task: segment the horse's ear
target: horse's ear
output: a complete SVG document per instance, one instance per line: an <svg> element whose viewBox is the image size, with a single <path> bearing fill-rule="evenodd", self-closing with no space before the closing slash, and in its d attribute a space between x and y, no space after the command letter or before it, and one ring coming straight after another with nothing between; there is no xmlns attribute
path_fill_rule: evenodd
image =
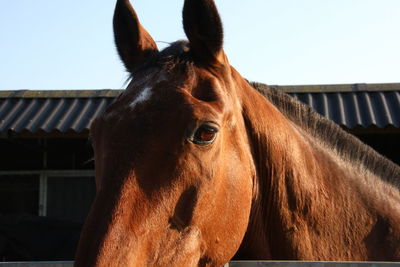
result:
<svg viewBox="0 0 400 267"><path fill-rule="evenodd" d="M148 32L144 29L140 23L136 13L128 0L117 0L117 2L114 14L113 23L115 42L119 55L128 71L132 72L135 68L154 55L158 53L157 45L156 44Z"/></svg>
<svg viewBox="0 0 400 267"><path fill-rule="evenodd" d="M223 28L220 16L213 0L185 0L183 12L183 23L185 32L190 42L190 46L191 52L194 58L195 62L206 64L214 64L223 60Z"/></svg>

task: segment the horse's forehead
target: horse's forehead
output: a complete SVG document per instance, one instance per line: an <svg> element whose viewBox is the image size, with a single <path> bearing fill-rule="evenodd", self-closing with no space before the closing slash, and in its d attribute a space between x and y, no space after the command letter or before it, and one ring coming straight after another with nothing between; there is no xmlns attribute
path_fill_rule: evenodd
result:
<svg viewBox="0 0 400 267"><path fill-rule="evenodd" d="M136 114L137 108L139 108L142 115L144 110L152 109L151 115L155 116L154 107L160 107L156 110L165 110L167 107L176 109L179 105L183 105L197 103L194 99L208 101L226 102L223 92L223 84L219 82L219 79L210 73L202 69L193 68L179 76L179 73L160 67L144 70L140 75L135 75L124 92L108 110L105 115L106 118L112 119L133 118L131 114ZM172 102L167 102L168 99L176 99Z"/></svg>
<svg viewBox="0 0 400 267"><path fill-rule="evenodd" d="M128 86L127 89L128 90L131 88L139 86L139 87L145 85L159 83L159 82L167 80L168 76L168 75L167 71L162 68L152 68L143 72L142 74L138 75L134 75L134 77Z"/></svg>
<svg viewBox="0 0 400 267"><path fill-rule="evenodd" d="M124 102L128 102L127 107L133 109L141 103L156 101L160 95L164 97L170 94L180 93L182 91L187 91L188 93L192 93L193 87L197 87L198 91L204 88L208 88L213 87L218 88L216 80L211 78L212 77L205 72L200 70L194 72L183 74L180 76L176 73L161 68L148 71L135 78L131 81L123 95ZM194 81L197 80L197 86Z"/></svg>
<svg viewBox="0 0 400 267"><path fill-rule="evenodd" d="M154 88L158 87L159 84L168 80L168 74L163 70L152 70L141 75L137 77L135 76L129 84L127 88L116 101L115 112L121 112L121 109L124 110L126 109L133 110L138 106L147 102L155 101L154 100L157 95Z"/></svg>
<svg viewBox="0 0 400 267"><path fill-rule="evenodd" d="M128 99L128 107L133 110L137 105L151 100L154 94L153 90L158 84L167 80L168 78L167 73L163 70L154 70L143 75L137 79L133 80L131 82L126 90Z"/></svg>

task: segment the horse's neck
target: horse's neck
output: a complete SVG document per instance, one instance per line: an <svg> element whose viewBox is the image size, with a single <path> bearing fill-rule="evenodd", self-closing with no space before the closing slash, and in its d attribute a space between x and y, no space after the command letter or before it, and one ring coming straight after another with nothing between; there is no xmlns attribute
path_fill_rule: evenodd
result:
<svg viewBox="0 0 400 267"><path fill-rule="evenodd" d="M398 253L390 242L400 242L400 238L391 240L389 233L399 231L393 227L400 225L400 192L371 174L338 157L330 147L312 136L308 132L287 119L280 111L253 90L246 93L243 100L243 112L252 145L258 179L251 224L250 229L267 229L262 240L260 233L248 233L247 238L249 242L269 244L269 251L263 251L273 258L289 259L336 260L357 260L379 258L386 258L383 251L369 251L378 242L389 244L384 248L394 255Z"/></svg>
<svg viewBox="0 0 400 267"><path fill-rule="evenodd" d="M283 239L282 246L271 253L285 258L289 257L316 260L380 260L396 256L394 250L399 248L400 236L400 195L398 190L372 174L342 159L306 132L293 126L294 130L287 129L289 136L279 137L267 143L267 156L270 160L264 167L269 171L259 180L271 179L270 188L263 192L260 187L260 193L269 194L274 197L268 201L267 210L269 218L266 223L271 230L268 237L270 241ZM285 145L286 149L275 149L271 147L281 142ZM390 236L396 232L397 237ZM275 162L276 158L280 158L279 162Z"/></svg>

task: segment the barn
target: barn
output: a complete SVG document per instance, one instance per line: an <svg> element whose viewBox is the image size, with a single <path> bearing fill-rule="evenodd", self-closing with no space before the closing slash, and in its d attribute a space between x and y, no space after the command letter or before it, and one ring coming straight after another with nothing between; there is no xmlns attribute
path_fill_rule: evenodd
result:
<svg viewBox="0 0 400 267"><path fill-rule="evenodd" d="M31 260L72 260L80 230L95 194L93 153L89 138L89 126L92 119L101 114L121 91L117 90L76 90L54 91L19 90L15 91L0 91L0 261ZM334 121L345 130L354 135L396 163L400 165L400 84L360 84L293 86L271 86L286 92L317 110L320 114Z"/></svg>

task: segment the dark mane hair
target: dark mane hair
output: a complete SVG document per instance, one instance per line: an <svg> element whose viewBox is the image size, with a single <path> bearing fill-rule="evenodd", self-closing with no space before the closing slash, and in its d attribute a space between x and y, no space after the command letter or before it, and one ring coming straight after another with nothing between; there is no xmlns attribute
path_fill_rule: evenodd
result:
<svg viewBox="0 0 400 267"><path fill-rule="evenodd" d="M317 113L314 109L281 91L261 83L251 82L250 84L276 106L287 118L295 123L314 137L330 147L339 155L349 162L356 163L362 168L380 177L384 180L400 189L400 168L395 164L368 146L363 143L357 138L341 129L338 125Z"/></svg>
<svg viewBox="0 0 400 267"><path fill-rule="evenodd" d="M161 58L182 57L182 55L188 54L188 53L190 49L190 45L188 41L186 40L179 40L172 43L167 47L162 50L159 55L160 59Z"/></svg>
<svg viewBox="0 0 400 267"><path fill-rule="evenodd" d="M186 40L179 40L172 43L167 47L162 50L155 56L151 57L145 62L133 70L130 74L126 82L127 85L134 79L135 75L150 68L162 68L171 73L175 70L185 71L184 72L192 70L194 64L190 54L190 43Z"/></svg>

